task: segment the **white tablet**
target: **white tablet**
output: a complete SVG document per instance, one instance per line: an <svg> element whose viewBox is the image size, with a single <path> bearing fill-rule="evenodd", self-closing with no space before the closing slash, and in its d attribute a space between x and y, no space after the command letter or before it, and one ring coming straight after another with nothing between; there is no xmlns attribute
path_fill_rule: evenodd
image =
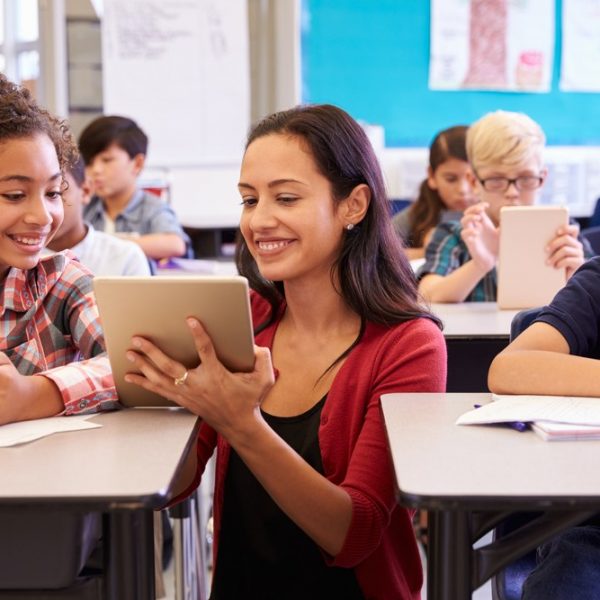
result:
<svg viewBox="0 0 600 600"><path fill-rule="evenodd" d="M131 336L139 335L150 339L168 355L189 369L198 366L199 359L185 318L192 316L201 321L211 337L219 359L231 371L252 371L254 363L253 335L247 279L239 276L139 277L95 277L94 289L104 332L107 349L120 401L124 406L174 406L169 400L135 385L124 381L125 374L136 370L124 355L131 346Z"/></svg>
<svg viewBox="0 0 600 600"><path fill-rule="evenodd" d="M545 249L547 245L555 236L559 227L568 225L568 211L566 207L556 206L521 206L517 207L503 207L500 212L500 243L497 273L498 277L498 288L497 301L500 309L521 309L547 305L566 282L566 269L558 269L546 264L547 255Z"/></svg>

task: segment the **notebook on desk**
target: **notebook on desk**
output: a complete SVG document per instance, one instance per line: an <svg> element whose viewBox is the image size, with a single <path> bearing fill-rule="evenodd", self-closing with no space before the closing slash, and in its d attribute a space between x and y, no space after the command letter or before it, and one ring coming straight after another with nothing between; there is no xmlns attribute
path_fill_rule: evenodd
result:
<svg viewBox="0 0 600 600"><path fill-rule="evenodd" d="M460 415L456 421L456 425L485 425L519 423L528 423L536 434L546 440L580 440L600 439L600 398L587 397L525 395L501 395L491 394L494 401Z"/></svg>
<svg viewBox="0 0 600 600"><path fill-rule="evenodd" d="M519 206L517 207L503 207L500 212L500 242L497 272L498 278L497 303L500 309L522 309L543 306L549 303L555 295L566 283L566 269L558 269L546 264L547 255L544 247L554 238L559 227L568 225L568 210L563 206Z"/></svg>
<svg viewBox="0 0 600 600"><path fill-rule="evenodd" d="M96 277L93 283L111 366L120 402L126 406L175 406L169 400L124 380L125 373L137 371L126 358L126 351L132 348L131 339L135 334L150 339L169 356L189 369L195 368L200 362L186 318L192 316L202 322L213 342L217 355L223 364L232 371L252 371L254 363L253 333L247 279L239 276L217 277L210 276L168 277L139 277Z"/></svg>
<svg viewBox="0 0 600 600"><path fill-rule="evenodd" d="M562 423L545 422L541 421L531 423L532 430L543 439L546 441L555 441L596 440L600 440L600 426L590 425L578 425Z"/></svg>

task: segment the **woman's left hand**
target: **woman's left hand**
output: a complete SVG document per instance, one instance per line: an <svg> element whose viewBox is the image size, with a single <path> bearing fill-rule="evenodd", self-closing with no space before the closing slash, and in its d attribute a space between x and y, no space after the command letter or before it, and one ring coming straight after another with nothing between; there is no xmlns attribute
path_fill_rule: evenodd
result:
<svg viewBox="0 0 600 600"><path fill-rule="evenodd" d="M571 277L576 270L585 262L583 246L578 239L579 227L577 224L571 224L566 227L560 228L546 249L548 256L547 263L558 269L565 268L567 281Z"/></svg>
<svg viewBox="0 0 600 600"><path fill-rule="evenodd" d="M233 373L226 369L217 357L212 341L198 320L189 317L187 321L201 362L198 367L188 370L180 363L170 358L151 342L141 337L134 337L132 341L133 349L127 352L127 357L142 373L127 373L125 380L158 394L184 407L203 418L208 424L229 440L231 435L243 434L246 428L256 424L260 404L274 383L274 376L269 349L255 346L254 371L246 373Z"/></svg>

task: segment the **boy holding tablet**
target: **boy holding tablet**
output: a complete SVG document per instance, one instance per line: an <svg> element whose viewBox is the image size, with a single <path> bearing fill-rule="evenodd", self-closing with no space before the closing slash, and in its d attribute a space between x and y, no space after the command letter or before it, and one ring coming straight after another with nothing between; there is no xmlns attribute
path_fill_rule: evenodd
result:
<svg viewBox="0 0 600 600"><path fill-rule="evenodd" d="M543 184L547 173L542 160L545 137L539 125L524 113L497 111L486 115L472 125L467 132L467 154L473 170L471 181L480 202L466 210L460 222L441 223L436 229L426 250L426 262L418 272L419 290L424 297L431 302L495 301L497 293L496 265L498 258L500 209L505 206L533 205ZM560 228L546 249L548 263L557 269L565 269L568 279L584 261L584 247L578 239L578 226L573 224Z"/></svg>

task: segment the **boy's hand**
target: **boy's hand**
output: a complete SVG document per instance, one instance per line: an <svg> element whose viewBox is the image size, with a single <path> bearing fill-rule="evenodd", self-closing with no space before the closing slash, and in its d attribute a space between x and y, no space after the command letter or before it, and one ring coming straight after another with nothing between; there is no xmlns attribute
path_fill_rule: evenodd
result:
<svg viewBox="0 0 600 600"><path fill-rule="evenodd" d="M576 270L582 265L585 260L584 256L583 245L577 238L579 231L579 226L576 224L571 224L566 227L559 228L553 240L546 246L546 251L548 255L547 264L551 265L555 268L560 269L565 268L567 281L571 277Z"/></svg>
<svg viewBox="0 0 600 600"><path fill-rule="evenodd" d="M487 203L481 202L466 209L461 220L463 228L461 232L461 237L467 246L473 261L484 273L491 271L495 266L497 261L499 249L499 230L494 225L486 212Z"/></svg>

